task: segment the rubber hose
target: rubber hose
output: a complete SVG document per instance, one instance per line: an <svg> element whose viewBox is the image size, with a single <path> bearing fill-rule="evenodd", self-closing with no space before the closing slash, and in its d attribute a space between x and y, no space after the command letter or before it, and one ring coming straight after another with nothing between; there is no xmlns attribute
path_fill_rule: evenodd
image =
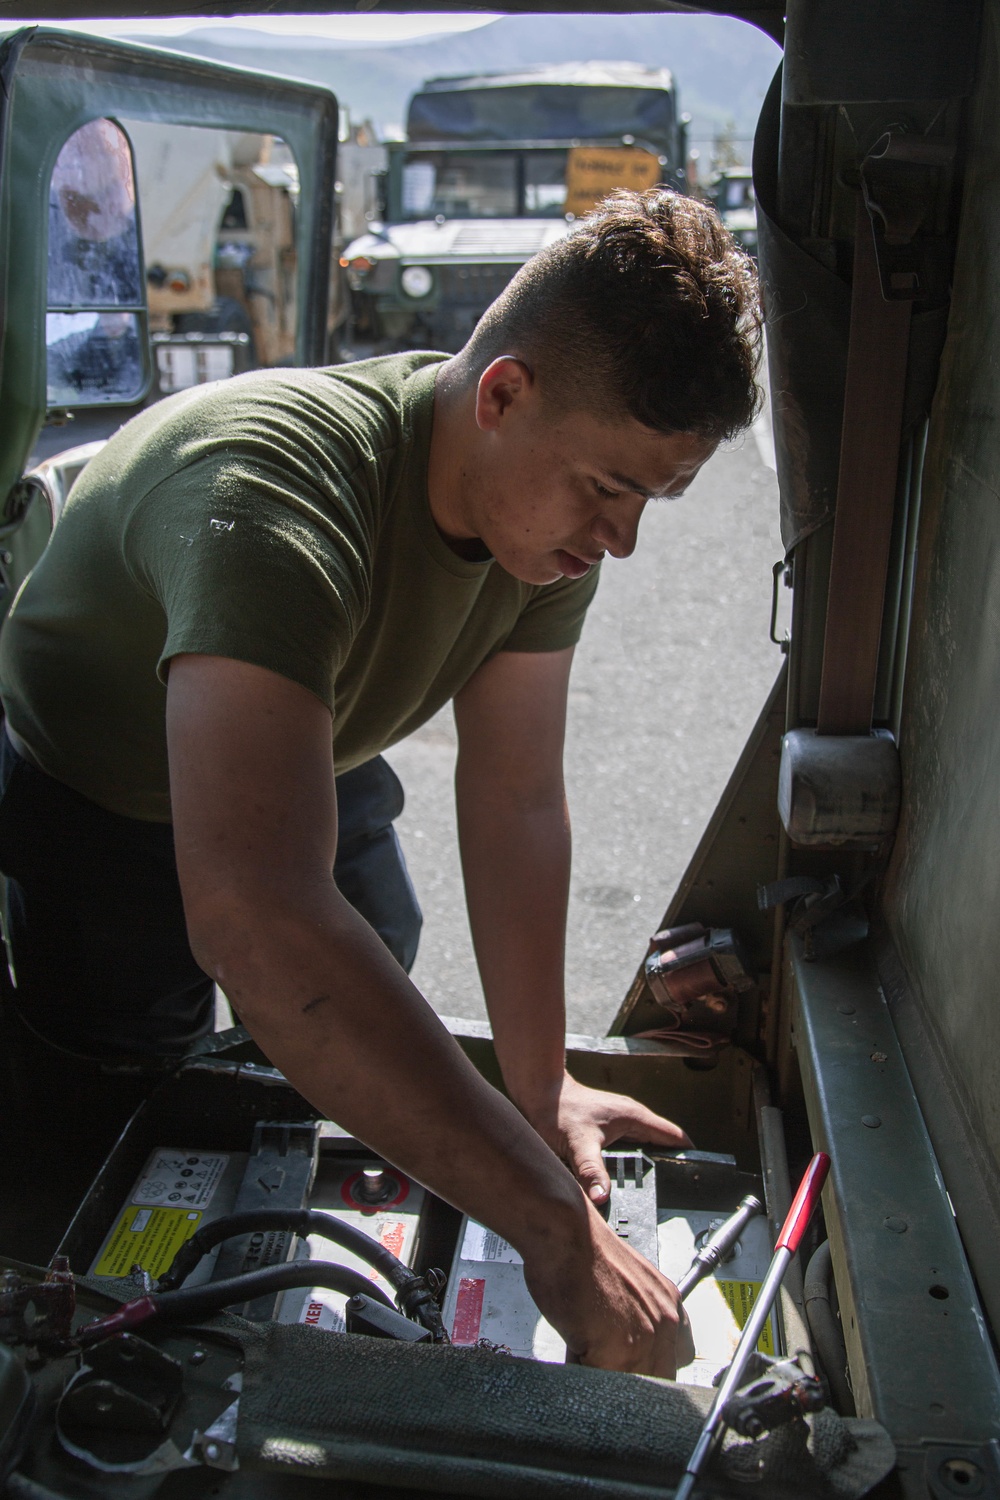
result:
<svg viewBox="0 0 1000 1500"><path fill-rule="evenodd" d="M849 1416L855 1413L854 1399L847 1377L847 1355L843 1329L833 1310L830 1300L830 1284L832 1269L830 1244L827 1239L817 1248L809 1262L804 1279L804 1303L810 1329L828 1384L833 1405L840 1414Z"/></svg>
<svg viewBox="0 0 1000 1500"><path fill-rule="evenodd" d="M365 1294L395 1311L392 1303L376 1284L359 1272L332 1262L314 1261L292 1261L187 1289L153 1293L150 1298L159 1318L188 1321L212 1314L235 1302L242 1302L264 1295L303 1286L323 1286L350 1296Z"/></svg>
<svg viewBox="0 0 1000 1500"><path fill-rule="evenodd" d="M157 1292L172 1292L180 1286L206 1253L224 1240L237 1235L262 1231L290 1230L303 1238L310 1233L318 1234L351 1251L383 1274L397 1291L407 1291L418 1278L415 1273L381 1244L360 1230L328 1214L314 1210L259 1209L222 1217L202 1227L181 1247L170 1266L157 1285Z"/></svg>

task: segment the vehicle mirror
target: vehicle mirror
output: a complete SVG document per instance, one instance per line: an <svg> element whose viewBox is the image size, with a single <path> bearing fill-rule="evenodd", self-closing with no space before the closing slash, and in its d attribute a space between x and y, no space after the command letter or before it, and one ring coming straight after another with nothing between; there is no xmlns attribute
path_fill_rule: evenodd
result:
<svg viewBox="0 0 1000 1500"><path fill-rule="evenodd" d="M134 172L130 142L121 127L104 118L89 121L66 140L57 158L49 188L49 245L46 331L47 401L50 408L132 403L141 399L148 388L150 375Z"/></svg>

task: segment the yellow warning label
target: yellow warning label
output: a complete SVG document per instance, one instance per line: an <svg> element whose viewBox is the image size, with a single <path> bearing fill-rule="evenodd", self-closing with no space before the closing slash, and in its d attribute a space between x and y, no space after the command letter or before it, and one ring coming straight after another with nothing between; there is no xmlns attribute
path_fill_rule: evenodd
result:
<svg viewBox="0 0 1000 1500"><path fill-rule="evenodd" d="M740 1329L746 1325L762 1283L753 1281L735 1281L718 1279L717 1284ZM770 1315L765 1323L756 1347L758 1352L769 1355L776 1354L772 1320Z"/></svg>
<svg viewBox="0 0 1000 1500"><path fill-rule="evenodd" d="M181 1245L196 1231L202 1216L201 1212L178 1208L129 1206L118 1221L94 1271L96 1276L127 1277L136 1263L156 1279L167 1270Z"/></svg>

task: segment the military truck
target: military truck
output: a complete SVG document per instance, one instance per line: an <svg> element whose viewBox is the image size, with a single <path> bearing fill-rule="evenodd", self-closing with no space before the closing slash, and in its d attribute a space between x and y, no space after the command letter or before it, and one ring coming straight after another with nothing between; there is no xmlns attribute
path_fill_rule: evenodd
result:
<svg viewBox="0 0 1000 1500"><path fill-rule="evenodd" d="M754 190L752 169L742 166L728 166L714 174L708 190L708 196L715 206L726 228L749 253L756 255L757 247L757 234Z"/></svg>
<svg viewBox="0 0 1000 1500"><path fill-rule="evenodd" d="M345 249L341 262L347 273L353 302L353 339L366 347L431 347L455 351L463 345L481 314L529 257L564 236L569 225L615 187L644 188L663 181L683 186L686 166L686 118L678 114L676 85L669 70L630 63L585 62L502 73L431 79L409 101L405 142L390 143L376 222Z"/></svg>
<svg viewBox="0 0 1000 1500"><path fill-rule="evenodd" d="M795 1356L746 1385L700 1494L888 1496L919 1500L997 1494L1000 1183L997 1004L1000 514L997 503L1000 159L1000 0L913 0L905 7L838 0L728 6L785 42L785 61L764 103L753 157L784 544L774 583L793 594L785 663L607 1038L570 1038L567 1065L580 1080L625 1091L685 1122L698 1152L613 1152L614 1221L675 1277L709 1227L752 1189L765 1194L766 1214L689 1305L702 1362L675 1384L571 1366L532 1308L514 1254L310 1109L238 1028L148 1078L66 1056L63 1088L43 1098L2 1049L4 1168L0 1215L0 1469L11 1497L65 1496L560 1495L661 1500L673 1493L712 1395L704 1384L729 1357L803 1165L818 1147L833 1160L805 1267L789 1271L761 1352ZM297 360L324 359L337 109L325 91L38 27L3 40L0 427L4 584L13 589L40 551L86 453L65 453L31 474L24 467L46 410L46 349L67 338L59 405L139 402L149 376L145 284L139 269L124 121L135 118L279 134L300 165ZM389 1305L344 1333L344 1257L373 1251L349 1231L368 1226L407 1308L405 1266L423 1276L450 1340ZM92 146L108 169L92 237L49 234L49 185L66 142L97 120ZM188 1313L172 1323L157 1300L191 1229L210 1229L178 1269ZM486 1077L499 1081L488 1027L454 1021L452 1032ZM804 1415L812 1370L826 1375L828 1405ZM277 1206L266 1232L229 1216Z"/></svg>

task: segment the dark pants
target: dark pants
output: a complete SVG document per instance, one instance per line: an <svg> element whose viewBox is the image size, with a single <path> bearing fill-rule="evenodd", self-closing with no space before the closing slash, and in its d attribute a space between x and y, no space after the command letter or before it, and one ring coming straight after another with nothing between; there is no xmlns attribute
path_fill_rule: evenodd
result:
<svg viewBox="0 0 1000 1500"><path fill-rule="evenodd" d="M108 812L35 768L17 754L5 732L0 738L0 868L8 878L9 937L17 983L16 1008L34 1032L68 1051L96 1058L177 1056L212 1028L213 983L196 963L188 943L170 826L131 819ZM403 807L402 787L388 763L379 757L336 779L340 830L334 875L343 894L371 924L403 967L409 969L415 956L422 918L392 823Z"/></svg>

